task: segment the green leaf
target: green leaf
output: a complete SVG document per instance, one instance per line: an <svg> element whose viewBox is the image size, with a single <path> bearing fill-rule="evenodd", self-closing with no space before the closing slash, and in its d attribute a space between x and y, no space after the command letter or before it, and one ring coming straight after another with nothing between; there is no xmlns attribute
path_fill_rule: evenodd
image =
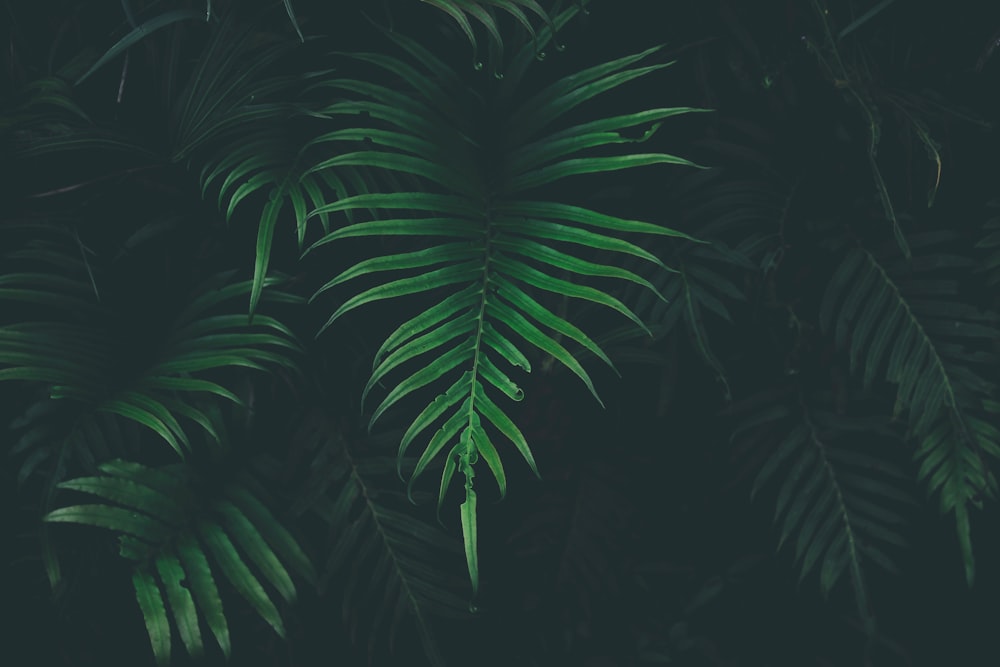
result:
<svg viewBox="0 0 1000 667"><path fill-rule="evenodd" d="M132 579L138 603L144 619L157 665L169 665L171 650L171 636L169 622L163 600L155 578L149 573L138 568L133 574Z"/></svg>
<svg viewBox="0 0 1000 667"><path fill-rule="evenodd" d="M146 405L137 405L127 399L135 399L134 395L111 400L101 404L101 410L117 414L132 420L148 428L163 438L180 457L184 458L187 443L183 446L175 435L176 431L171 428L156 414L152 413L146 409L148 402L144 402ZM162 415L166 410L157 410ZM178 425L176 430L180 430Z"/></svg>
<svg viewBox="0 0 1000 667"><path fill-rule="evenodd" d="M315 570L311 561L291 533L271 512L266 506L244 487L237 485L229 485L226 490L227 494L253 524L272 548L278 553L285 563L290 565L309 582L314 582L316 578Z"/></svg>
<svg viewBox="0 0 1000 667"><path fill-rule="evenodd" d="M229 534L249 557L266 579L288 603L296 599L296 590L287 572L277 557L264 540L254 525L231 503L224 501L218 501L215 506L220 513L224 524Z"/></svg>
<svg viewBox="0 0 1000 667"><path fill-rule="evenodd" d="M373 425L385 411L403 397L424 386L436 380L463 362L472 358L474 347L470 341L466 341L438 357L434 364L425 367L417 371L402 381L392 390L375 410L369 423Z"/></svg>
<svg viewBox="0 0 1000 667"><path fill-rule="evenodd" d="M506 477L502 462L498 452L490 439L486 431L481 425L480 421L476 419L472 428L471 437L477 451L487 463L497 482L501 500L505 497L507 488Z"/></svg>
<svg viewBox="0 0 1000 667"><path fill-rule="evenodd" d="M344 314L356 308L371 302L422 292L457 283L471 281L481 274L482 269L480 262L467 262L431 271L409 278L391 281L364 291L345 301L330 317L321 329L320 334Z"/></svg>
<svg viewBox="0 0 1000 667"><path fill-rule="evenodd" d="M484 322L482 329L482 339L484 343L496 351L508 361L511 365L521 369L526 373L530 373L531 369L530 361L527 358L513 343L500 333L488 322Z"/></svg>
<svg viewBox="0 0 1000 667"><path fill-rule="evenodd" d="M541 477L528 444L522 433L514 423L486 394L481 384L477 382L474 387L474 394L478 411L485 417L505 436L512 442L525 459L533 473L539 478Z"/></svg>
<svg viewBox="0 0 1000 667"><path fill-rule="evenodd" d="M449 342L462 335L470 335L473 331L478 318L472 312L452 319L425 334L417 337L398 347L375 367L362 393L362 405L369 392L386 374L399 365L413 358L435 349Z"/></svg>
<svg viewBox="0 0 1000 667"><path fill-rule="evenodd" d="M460 506L461 519L467 565L472 586L472 593L474 597L478 594L479 574L477 520L476 516L477 508L476 492L472 488L471 466L467 466L466 500Z"/></svg>
<svg viewBox="0 0 1000 667"><path fill-rule="evenodd" d="M153 32L177 22L189 19L197 19L201 17L200 11L176 9L167 11L136 26L109 49L81 76L76 80L75 85L79 85L96 71Z"/></svg>
<svg viewBox="0 0 1000 667"><path fill-rule="evenodd" d="M520 220L512 218L500 218L493 223L499 229L530 237L543 238L577 244L592 248L619 252L635 256L651 262L666 270L668 269L656 256L634 244L614 237L568 226L535 219Z"/></svg>
<svg viewBox="0 0 1000 667"><path fill-rule="evenodd" d="M199 544L190 535L183 535L178 539L177 552L189 583L188 587L202 615L226 658L231 656L231 644L228 626L221 599L209 564Z"/></svg>
<svg viewBox="0 0 1000 667"><path fill-rule="evenodd" d="M495 366L488 356L480 356L478 370L482 377L512 400L517 401L523 400L524 396L523 390L514 383L505 373Z"/></svg>
<svg viewBox="0 0 1000 667"><path fill-rule="evenodd" d="M487 309L489 313L496 316L515 332L525 340L555 358L581 379L601 406L604 407L590 377L576 359L557 341L544 333L521 315L498 300L492 300L488 302Z"/></svg>
<svg viewBox="0 0 1000 667"><path fill-rule="evenodd" d="M505 186L505 190L510 193L516 193L535 188L577 175L597 173L608 173L621 170L660 164L681 165L691 167L699 167L694 163L680 157L664 154L634 154L622 156L581 158L568 159L513 177Z"/></svg>
<svg viewBox="0 0 1000 667"><path fill-rule="evenodd" d="M579 329L564 319L552 313L515 285L500 277L496 277L491 280L498 286L497 294L503 298L519 311L531 316L537 322L579 343L604 362L617 373L617 369L601 348L588 336ZM526 370L531 370L529 365ZM515 359L520 362L520 358Z"/></svg>
<svg viewBox="0 0 1000 667"><path fill-rule="evenodd" d="M168 524L179 525L183 518L182 511L175 499L145 485L128 479L103 476L101 477L83 477L59 483L58 487L98 496L118 503L152 516Z"/></svg>
<svg viewBox="0 0 1000 667"><path fill-rule="evenodd" d="M400 325L394 332L387 337L375 355L373 363L373 369L378 366L387 353L394 351L396 347L408 339L422 333L432 326L444 321L449 317L463 308L470 307L482 298L482 286L473 284L449 296Z"/></svg>
<svg viewBox="0 0 1000 667"><path fill-rule="evenodd" d="M431 424L443 415L445 411L468 395L471 389L473 376L472 371L465 371L449 388L445 393L439 395L419 413L403 435L400 442L397 460L397 473L402 477L401 466L404 455L412 441Z"/></svg>
<svg viewBox="0 0 1000 667"><path fill-rule="evenodd" d="M157 559L156 566L170 605L178 632L189 654L194 657L201 657L203 653L203 647L195 605L188 587L190 583L185 580L185 573L176 557L170 554L166 554Z"/></svg>
<svg viewBox="0 0 1000 667"><path fill-rule="evenodd" d="M656 294L662 300L662 296L652 283L631 271L610 265L596 263L587 261L526 238L507 239L501 236L492 241L493 245L530 259L545 263L556 268L564 269L583 275L623 279L644 287Z"/></svg>
<svg viewBox="0 0 1000 667"><path fill-rule="evenodd" d="M285 630L281 617L270 598L259 582L246 565L227 536L218 526L203 521L198 523L198 532L204 541L226 577L237 591L275 631L280 637L285 638Z"/></svg>
<svg viewBox="0 0 1000 667"><path fill-rule="evenodd" d="M478 255L482 255L482 250L470 243L450 243L411 252L372 258L356 264L338 275L323 285L316 293L325 291L348 280L382 271L393 271L430 266L445 263L454 263L465 260L469 260Z"/></svg>
<svg viewBox="0 0 1000 667"><path fill-rule="evenodd" d="M472 401L472 397L467 397L456 412L435 432L424 451L416 462L408 483L408 494L410 493L414 482L433 459L459 432L463 432L462 439L466 438L465 433Z"/></svg>
<svg viewBox="0 0 1000 667"><path fill-rule="evenodd" d="M301 42L305 41L296 17L291 0L282 0L289 19L293 27Z"/></svg>
<svg viewBox="0 0 1000 667"><path fill-rule="evenodd" d="M75 505L56 509L45 515L44 521L75 523L95 526L129 534L154 544L163 541L170 533L167 526L151 518L126 509L104 505Z"/></svg>

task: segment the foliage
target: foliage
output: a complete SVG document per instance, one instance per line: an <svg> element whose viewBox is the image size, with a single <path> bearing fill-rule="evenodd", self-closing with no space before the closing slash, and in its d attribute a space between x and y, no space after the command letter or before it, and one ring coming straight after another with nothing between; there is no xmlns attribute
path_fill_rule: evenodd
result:
<svg viewBox="0 0 1000 667"><path fill-rule="evenodd" d="M198 622L203 618L225 656L229 658L231 647L226 615L217 588L218 571L280 636L286 635L281 616L270 595L247 565L251 562L286 603L294 602L297 593L286 566L308 580L316 578L311 562L291 535L245 485L231 482L208 498L198 498L198 488L206 484L190 478L198 473L186 467L151 468L117 459L100 465L101 476L78 478L60 483L60 488L90 494L116 503L65 506L46 514L45 521L91 525L118 531L121 556L136 562L131 577L158 664L170 664L171 627L175 627L185 647L192 656L202 656L204 649ZM164 599L170 604L171 616L167 614Z"/></svg>
<svg viewBox="0 0 1000 667"><path fill-rule="evenodd" d="M0 196L0 403L11 536L11 580L36 595L43 576L54 594L43 603L95 638L115 622L86 611L103 602L145 628L154 661L301 664L307 652L376 664L535 664L858 664L926 647L920 630L897 642L892 627L931 628L935 622L890 600L892 586L914 588L941 516L957 534L957 552L943 557L972 589L987 584L1000 443L997 356L1000 263L995 181L991 118L1000 106L961 87L996 75L990 44L962 79L942 59L963 57L921 35L960 20L889 0L690 3L696 18L657 22L642 3L514 0L392 0L382 3L171 1L5 4L11 25L0 88ZM816 610L846 609L855 633L827 619L835 643L810 645L799 605L816 593ZM790 629L780 640L757 612L764 597L787 605L771 624ZM84 595L90 563L105 600Z"/></svg>
<svg viewBox="0 0 1000 667"><path fill-rule="evenodd" d="M781 529L778 546L795 543L795 560L800 568L800 580L818 569L820 590L827 596L844 573L849 575L859 614L870 634L874 633L874 621L865 574L869 562L893 572L899 572L884 550L886 545L906 546L897 528L907 522L899 506L916 504L905 485L908 476L885 455L886 443L898 438L883 416L864 417L839 414L818 400L820 407L808 404L798 388L793 387L778 394L752 397L740 405L733 405L732 412L748 414L732 433L743 451L765 447L764 462L757 470L750 495L754 496L764 487L781 484L776 497L774 519Z"/></svg>

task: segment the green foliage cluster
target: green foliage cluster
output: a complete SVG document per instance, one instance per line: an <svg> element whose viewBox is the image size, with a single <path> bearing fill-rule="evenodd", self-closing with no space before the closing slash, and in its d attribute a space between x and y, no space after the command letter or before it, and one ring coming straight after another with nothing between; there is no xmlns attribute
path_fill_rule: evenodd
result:
<svg viewBox="0 0 1000 667"><path fill-rule="evenodd" d="M157 664L233 654L235 609L246 608L283 639L297 606L336 597L351 641L363 630L370 663L396 653L397 637L415 638L431 665L450 663L444 627L464 627L480 610L480 582L502 577L481 496L484 475L505 495L532 497L526 475L579 477L576 511L542 497L508 542L519 555L550 549L554 524L572 525L555 584L593 592L605 586L646 589L659 564L626 529L641 503L616 475L576 453L541 448L524 424L538 379L568 377L587 392L592 406L628 410L601 388L635 367L659 373L655 387L639 390L663 439L684 387L709 385L717 427L704 429L740 476L752 478L750 497L772 499L778 551L791 555L801 582L813 574L823 595L850 592L868 658L893 643L879 633L870 581L897 568L921 489L955 524L966 582L975 583L972 518L998 491L991 467L1000 455L996 299L982 291L1000 283L997 216L966 230L913 213L879 150L892 142L924 149L932 163L924 206L947 197L942 144L932 137L935 127L970 115L929 98L884 87L861 37L894 9L890 0L838 14L818 0L801 3L814 31L803 37L797 63L810 63L813 84L841 101L859 196L820 215L803 202L816 179L784 162L751 123L729 125L696 106L669 106L660 88L678 69L663 46L557 66L565 37L591 13L590 3L478 0L385 3L385 16L285 2L122 3L117 27L107 9L64 9L102 37L75 51L58 41L43 55L19 44L0 115L12 203L0 215L0 373L10 427L4 446L18 494L31 500L31 538L53 591L66 591L65 553L76 523L114 533ZM751 557L685 593L688 603L635 622L635 657L641 664L682 663L708 644L687 623L755 565ZM790 56L765 57L731 8L724 10L737 44L728 66L759 95L792 95ZM446 41L396 25L396 12L417 11ZM711 122L710 141L688 143L670 131ZM630 544L647 559L626 572L614 570ZM584 594L569 607L589 619L593 600ZM664 613L669 634L646 627ZM7 3L19 22L39 17ZM422 510L435 498L439 526ZM440 476L432 493L421 476Z"/></svg>

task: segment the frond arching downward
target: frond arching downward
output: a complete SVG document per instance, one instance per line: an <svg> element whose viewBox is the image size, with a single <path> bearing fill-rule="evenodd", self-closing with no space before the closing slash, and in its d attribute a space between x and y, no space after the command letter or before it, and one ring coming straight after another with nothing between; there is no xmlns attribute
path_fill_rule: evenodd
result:
<svg viewBox="0 0 1000 667"><path fill-rule="evenodd" d="M916 504L906 488L906 473L878 454L880 446L895 439L886 419L837 414L821 405L814 407L797 395L760 396L733 407L733 411L744 415L732 434L742 451L757 449L767 452L753 482L751 497L766 487L777 489L774 518L780 529L778 549L787 543L795 545L795 559L800 567L800 580L818 568L821 593L828 594L846 571L850 580L860 618L871 636L875 628L865 574L871 562L894 573L896 569L884 546L906 546L899 529L905 521L900 506Z"/></svg>
<svg viewBox="0 0 1000 667"><path fill-rule="evenodd" d="M319 410L304 415L293 439L310 452L310 472L303 483L293 508L297 513L312 512L329 528L330 547L319 577L320 590L335 590L343 595L342 614L354 640L361 628L367 629L369 660L377 656L380 646L387 646L389 653L405 651L398 647L397 637L407 625L415 629L429 663L437 667L445 664L439 644L444 642L437 622L445 618L468 617L468 600L456 592L463 582L455 573L461 562L462 547L455 537L417 515L409 507L395 473L396 460L376 453L361 454L342 436ZM409 470L416 461L410 456L401 463ZM366 446L379 445L373 438Z"/></svg>
<svg viewBox="0 0 1000 667"><path fill-rule="evenodd" d="M424 241L418 250L363 260L326 282L316 296L358 277L377 277L376 285L347 297L328 319L326 327L361 305L407 295L430 294L444 297L393 330L376 356L370 386L412 361L413 370L390 389L373 413L372 424L400 400L428 386L442 384L444 390L416 416L402 437L398 453L402 458L418 438L429 438L411 473L410 484L444 454L439 503L456 473L464 475L466 492L460 513L473 592L478 588L474 467L482 456L503 495L507 476L495 441L498 435L513 444L537 475L537 469L526 439L495 398L499 393L516 402L524 395L510 375L512 366L530 372L528 352L533 348L554 358L579 377L599 402L591 377L560 340L564 337L611 363L590 336L545 306L545 294L563 295L602 306L645 328L639 318L615 296L586 283L589 275L635 281L639 277L596 260L602 253L637 257L665 269L655 256L622 236L632 233L690 238L672 229L531 196L535 190L569 177L661 164L694 166L687 160L663 153L623 152L615 147L649 139L665 119L694 109L662 108L605 118L556 131L545 131L569 111L604 92L668 66L664 64L638 65L658 52L657 48L592 67L554 82L509 111L500 131L503 140L477 135L471 119L512 103L508 97L487 101L453 84L462 78L423 47L397 34L391 38L422 67L382 54L357 54L359 60L389 73L413 89L408 95L369 80L342 78L323 84L346 98L321 111L332 119L356 124L359 110L371 117L374 126L336 130L316 140L317 145L347 148L314 167L314 171L364 168L418 179L419 187L411 191L374 191L347 197L314 210L313 215L376 210L375 220L344 225L319 240L310 250L348 238L400 235ZM640 140L625 140L621 132L634 127L649 128ZM525 46L512 62L533 61L532 46ZM514 66L503 84L513 90L518 69Z"/></svg>
<svg viewBox="0 0 1000 667"><path fill-rule="evenodd" d="M239 204L256 193L265 193L268 199L260 208L254 269L249 308L251 316L256 312L268 272L275 228L282 212L290 209L294 216L300 248L304 238L307 209L324 201L327 187L342 195L328 174L305 175L300 153L301 144L292 130L298 110L286 100L296 95L311 80L322 72L292 75L272 73L293 48L285 40L259 47L257 34L227 18L212 36L189 79L173 105L171 116L171 159L176 162L193 161L201 166L199 178L204 196L211 187L218 187L218 206L228 221ZM286 8L297 30L290 3L286 0Z"/></svg>
<svg viewBox="0 0 1000 667"><path fill-rule="evenodd" d="M912 238L913 259L909 262L898 256L881 257L860 246L849 249L831 279L820 309L821 327L834 335L836 344L849 350L852 371L862 373L865 386L880 378L897 385L895 414L905 417L918 444L915 456L920 463L919 478L926 482L929 492L939 494L942 511L955 514L967 581L970 586L975 576L969 524L969 505L979 506L981 496L992 497L997 485L984 456L1000 457L1000 433L986 401L994 389L981 370L993 357L986 351L999 335L995 317L964 302L952 271L972 267L971 259L934 250L935 245L949 241L948 234L932 234Z"/></svg>

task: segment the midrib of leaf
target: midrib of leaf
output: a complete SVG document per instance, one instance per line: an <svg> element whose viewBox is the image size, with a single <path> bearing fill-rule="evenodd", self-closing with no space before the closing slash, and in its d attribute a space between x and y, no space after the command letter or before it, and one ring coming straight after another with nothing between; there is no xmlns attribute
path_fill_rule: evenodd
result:
<svg viewBox="0 0 1000 667"><path fill-rule="evenodd" d="M492 223L492 206L488 199L484 207L484 238L483 267L480 304L476 319L475 342L473 348L473 361L469 389L469 405L466 415L466 425L464 429L471 435L465 439L466 446L461 456L461 469L465 479L466 498L461 509L463 515L462 528L467 564L471 580L473 595L478 591L478 550L476 525L475 494L472 488L474 475L473 466L476 444L471 436L474 430L476 393L487 302L491 259ZM471 523L473 530L469 532L465 519L466 507L471 513ZM463 439L460 435L460 446Z"/></svg>
<svg viewBox="0 0 1000 667"><path fill-rule="evenodd" d="M867 598L867 593L862 576L853 525L841 489L841 485L826 453L826 448L819 436L818 430L814 422L810 419L805 405L800 402L803 412L803 417L810 431L810 439L817 448L825 471L829 478L833 487L837 512L841 516L848 547L848 560L859 613L867 626L872 620ZM817 567L823 567L817 562Z"/></svg>
<svg viewBox="0 0 1000 667"><path fill-rule="evenodd" d="M908 302L904 297L893 280L871 253L865 250L865 254L870 264L878 272L885 284L891 288L896 299L903 309L908 320L918 333L920 344L926 347L931 357L932 367L940 377L945 389L944 405L963 423L963 432L968 432L964 425L964 420L959 410L950 376L938 352L937 347L912 311Z"/></svg>
<svg viewBox="0 0 1000 667"><path fill-rule="evenodd" d="M476 393L474 389L476 385L479 369L482 338L484 332L485 314L488 292L487 285L489 281L491 258L492 226L492 209L488 202L485 208L485 226L482 287L480 304L476 319L475 343L473 349L473 362L470 387L470 397L466 429L472 429L475 412ZM474 445L470 437L468 446L464 456L463 461L467 464L473 453Z"/></svg>
<svg viewBox="0 0 1000 667"><path fill-rule="evenodd" d="M380 520L378 511L368 492L368 487L358 471L358 467L347 448L344 448L344 454L351 468L351 477L361 490L367 507L383 545L393 562L395 571L416 618L422 634L428 638L433 636L431 627L423 612L419 597L415 594L410 585L409 575L400 565L401 561L397 555Z"/></svg>
<svg viewBox="0 0 1000 667"><path fill-rule="evenodd" d="M946 438L948 449L947 458L939 464L949 468L949 474L939 492L944 511L954 511L956 520L960 545L965 563L966 578L971 587L973 578L972 549L969 534L967 504L973 497L965 480L962 449L953 438ZM989 470L983 461L979 445L972 434L956 398L950 376L936 347L894 282L871 253L865 250L866 257L893 291L911 325L915 327L921 343L927 347L933 369L939 376L945 392L942 402L953 418L960 440L976 453L985 471ZM921 417L908 410L911 424ZM989 484L987 473L984 484L987 489ZM928 471L927 476L933 478L933 471ZM955 476L961 476L956 485Z"/></svg>

